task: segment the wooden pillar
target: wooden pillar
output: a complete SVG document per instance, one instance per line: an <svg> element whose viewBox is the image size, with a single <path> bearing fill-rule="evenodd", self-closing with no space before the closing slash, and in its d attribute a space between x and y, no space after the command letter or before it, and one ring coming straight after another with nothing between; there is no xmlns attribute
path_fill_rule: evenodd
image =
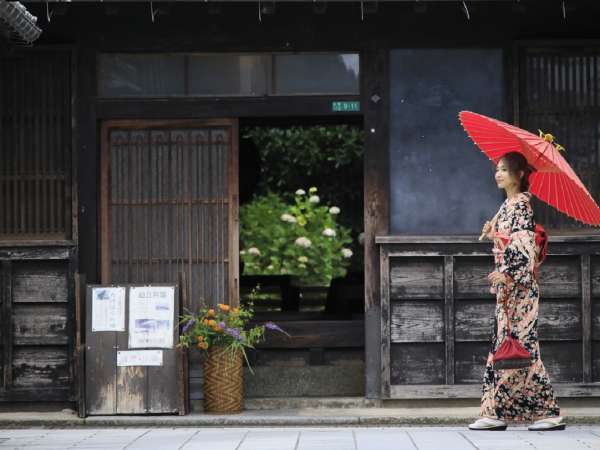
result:
<svg viewBox="0 0 600 450"><path fill-rule="evenodd" d="M361 105L363 111L365 136L364 171L364 226L365 308L365 346L366 384L365 393L367 398L379 398L381 394L381 346L380 269L379 252L375 242L375 236L388 234L389 230L389 67L389 52L388 45L380 41L374 41L367 44L361 53L361 72L362 76Z"/></svg>
<svg viewBox="0 0 600 450"><path fill-rule="evenodd" d="M95 283L99 282L98 231L98 219L97 215L98 203L98 165L99 157L97 141L96 104L96 51L82 44L77 56L78 70L76 80L74 110L75 115L74 126L74 132L75 136L73 150L77 162L79 211L78 217L79 243L79 272L85 274L88 283Z"/></svg>

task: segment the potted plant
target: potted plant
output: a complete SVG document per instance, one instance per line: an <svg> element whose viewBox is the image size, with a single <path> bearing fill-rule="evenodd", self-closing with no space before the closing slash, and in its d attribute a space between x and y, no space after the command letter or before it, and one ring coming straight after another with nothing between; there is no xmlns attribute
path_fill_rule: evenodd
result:
<svg viewBox="0 0 600 450"><path fill-rule="evenodd" d="M246 348L254 348L255 344L265 339L265 328L288 334L273 322L248 327L250 321L254 315L252 303L247 306L231 307L225 304L218 304L216 308L203 306L197 314L191 313L186 314L181 317L182 332L180 336L180 345L188 348L194 346L204 353L203 369L204 373L204 410L208 413L237 413L243 410L243 359L245 359L251 372L253 372L246 353Z"/></svg>

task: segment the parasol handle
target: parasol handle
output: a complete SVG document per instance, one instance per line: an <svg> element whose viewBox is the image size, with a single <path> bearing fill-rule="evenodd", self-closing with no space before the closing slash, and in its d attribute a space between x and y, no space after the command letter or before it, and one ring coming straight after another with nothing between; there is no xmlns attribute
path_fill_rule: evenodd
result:
<svg viewBox="0 0 600 450"><path fill-rule="evenodd" d="M498 211L495 216L494 216L490 222L492 229L493 229L497 220L498 220L500 211ZM483 240L486 234L482 232L480 236L479 237L479 241Z"/></svg>

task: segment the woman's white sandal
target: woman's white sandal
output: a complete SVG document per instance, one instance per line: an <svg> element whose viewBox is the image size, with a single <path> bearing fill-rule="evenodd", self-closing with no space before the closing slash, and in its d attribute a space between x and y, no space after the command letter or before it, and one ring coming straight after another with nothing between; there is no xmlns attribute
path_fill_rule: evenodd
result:
<svg viewBox="0 0 600 450"><path fill-rule="evenodd" d="M564 430L566 426L565 422L564 422L562 417L551 417L539 420L535 422L530 426L528 428L529 431L551 431Z"/></svg>
<svg viewBox="0 0 600 450"><path fill-rule="evenodd" d="M483 417L474 422L467 427L471 430L482 431L501 431L506 430L507 426L506 422L502 421L502 420Z"/></svg>

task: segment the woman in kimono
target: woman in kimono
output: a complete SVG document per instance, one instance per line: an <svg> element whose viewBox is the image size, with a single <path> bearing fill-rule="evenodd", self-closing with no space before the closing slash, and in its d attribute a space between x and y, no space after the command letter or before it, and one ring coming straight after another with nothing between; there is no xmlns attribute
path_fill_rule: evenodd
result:
<svg viewBox="0 0 600 450"><path fill-rule="evenodd" d="M540 294L535 272L536 248L534 229L535 225L530 200L528 177L530 171L525 157L519 153L514 152L506 154L496 165L495 177L498 187L505 190L507 197L492 223L486 222L482 231L494 244L495 270L487 276L491 284L491 292L496 294L495 322L492 338L492 347L485 366L480 418L468 427L473 430L505 430L508 422L534 422L528 430L553 430L565 428L554 393L540 356L537 326L539 300ZM507 311L510 318L510 332L531 355L531 366L519 369L495 369L493 361L494 355L507 333ZM506 298L507 308L503 305Z"/></svg>

